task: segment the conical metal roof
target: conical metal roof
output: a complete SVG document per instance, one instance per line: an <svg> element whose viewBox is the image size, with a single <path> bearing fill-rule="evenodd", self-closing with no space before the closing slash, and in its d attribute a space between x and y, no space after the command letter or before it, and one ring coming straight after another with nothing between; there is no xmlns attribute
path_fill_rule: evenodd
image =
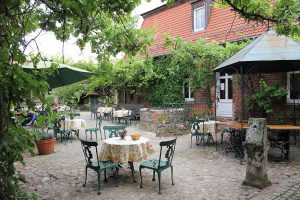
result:
<svg viewBox="0 0 300 200"><path fill-rule="evenodd" d="M274 30L270 29L231 57L227 60L214 69L214 71L233 70L231 69L240 70L243 66L244 70L243 74L251 67L258 71L268 72L277 71L289 71L300 70L300 43L295 41L288 37L283 35L278 35Z"/></svg>

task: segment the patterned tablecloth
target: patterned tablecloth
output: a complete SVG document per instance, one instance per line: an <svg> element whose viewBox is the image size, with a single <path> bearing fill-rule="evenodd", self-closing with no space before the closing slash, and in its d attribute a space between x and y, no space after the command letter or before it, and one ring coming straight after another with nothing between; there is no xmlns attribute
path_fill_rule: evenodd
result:
<svg viewBox="0 0 300 200"><path fill-rule="evenodd" d="M78 130L84 128L86 128L86 121L82 119L66 119L64 124L63 122L62 124L63 128L62 126L63 130L64 128L68 130ZM65 128L64 126L65 123Z"/></svg>
<svg viewBox="0 0 300 200"><path fill-rule="evenodd" d="M149 138L142 137L141 136L139 140L132 140L130 136L126 136L124 140L119 137L115 137L106 139L103 144L102 147L99 157L99 160L105 161L109 161L110 160L114 162L123 163L127 163L128 161L135 162L136 162L149 159L148 158L148 156L154 153L154 150L152 146L149 142Z"/></svg>
<svg viewBox="0 0 300 200"><path fill-rule="evenodd" d="M113 117L122 117L127 116L132 114L132 110L116 110L118 111L114 111L113 115L115 116Z"/></svg>
<svg viewBox="0 0 300 200"><path fill-rule="evenodd" d="M102 114L107 113L105 114L112 112L113 108L111 107L100 107L97 109L97 113L98 112Z"/></svg>

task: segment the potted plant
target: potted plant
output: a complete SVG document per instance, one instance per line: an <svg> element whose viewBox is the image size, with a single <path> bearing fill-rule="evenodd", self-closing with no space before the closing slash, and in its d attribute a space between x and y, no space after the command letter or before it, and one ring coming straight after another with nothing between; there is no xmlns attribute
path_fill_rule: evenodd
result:
<svg viewBox="0 0 300 200"><path fill-rule="evenodd" d="M45 132L44 130L48 123L49 122L53 122L55 125L54 121L57 120L58 115L57 113L53 113L48 116L39 116L37 121L35 125L38 128L34 130L34 138L38 151L40 155L46 155L54 153L56 139L52 133Z"/></svg>
<svg viewBox="0 0 300 200"><path fill-rule="evenodd" d="M35 141L38 151L40 155L46 155L54 153L55 146L56 140L52 133L47 133L40 131L36 131L35 134Z"/></svg>
<svg viewBox="0 0 300 200"><path fill-rule="evenodd" d="M119 130L118 133L121 138L121 139L125 139L126 133L127 135L127 130L125 129L123 130Z"/></svg>

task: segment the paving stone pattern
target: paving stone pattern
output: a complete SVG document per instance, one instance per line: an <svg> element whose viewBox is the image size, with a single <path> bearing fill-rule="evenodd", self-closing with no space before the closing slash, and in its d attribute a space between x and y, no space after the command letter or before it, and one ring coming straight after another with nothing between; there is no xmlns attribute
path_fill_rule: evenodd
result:
<svg viewBox="0 0 300 200"><path fill-rule="evenodd" d="M101 195L97 196L97 176L94 171L88 170L87 186L83 188L84 178L85 162L80 143L75 136L72 144L69 140L66 145L57 140L56 153L49 155L42 156L26 157L26 166L16 163L17 170L24 175L24 182L20 183L24 191L33 192L37 194L39 199L47 200L64 199L90 199L119 199L198 199L202 200L209 199L289 199L300 199L299 195L300 177L300 163L294 162L289 163L283 162L270 162L268 165L268 175L273 185L263 190L241 185L246 173L246 164L240 165L239 160L234 157L231 153L226 154L221 151L216 151L214 146L195 145L195 140L191 149L190 146L190 134L181 136L177 136L177 144L173 161L174 167L174 176L175 186L171 186L170 169L167 170L162 173L162 194L158 195L158 181L152 182L152 171L148 170L143 170L143 188L139 189L139 182L138 163L134 163L136 174L137 183L133 182L130 171L127 165L123 163L123 167L119 173L119 187L115 187L115 180L109 176L107 184L101 178ZM149 138L156 152L150 157L158 157L159 149L159 142L173 137L156 137L155 133L140 130L138 125L132 125L127 128L129 133L140 133L145 137ZM82 112L80 117L87 120L87 127L95 127L95 119L90 120L90 112ZM80 137L85 137L84 130L80 130ZM112 122L104 121L104 125L108 125ZM99 141L99 151L103 142Z"/></svg>
<svg viewBox="0 0 300 200"><path fill-rule="evenodd" d="M271 189L268 191L264 193L263 191L262 194L257 197L254 198L258 200L260 199L267 200L299 200L300 198L300 178L299 176L297 177L287 181L285 181L278 186L278 187Z"/></svg>

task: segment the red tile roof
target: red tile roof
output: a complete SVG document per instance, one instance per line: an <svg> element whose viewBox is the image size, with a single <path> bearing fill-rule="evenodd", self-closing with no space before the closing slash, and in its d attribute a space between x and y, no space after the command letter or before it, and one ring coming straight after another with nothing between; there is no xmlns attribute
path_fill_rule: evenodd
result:
<svg viewBox="0 0 300 200"><path fill-rule="evenodd" d="M192 7L189 1L182 1L169 8L162 6L159 8L143 14L144 20L141 29L153 29L155 33L155 41L148 49L152 56L156 56L168 53L168 49L163 46L164 36L167 34L173 37L179 36L187 41L194 41L201 37L206 38L208 42L213 41L221 42L228 41L232 41L259 35L267 30L267 24L252 22L248 23L236 13L232 11L230 7L226 8L221 8L213 7L211 13L210 20L207 28L203 31L197 32L193 32L192 27Z"/></svg>

